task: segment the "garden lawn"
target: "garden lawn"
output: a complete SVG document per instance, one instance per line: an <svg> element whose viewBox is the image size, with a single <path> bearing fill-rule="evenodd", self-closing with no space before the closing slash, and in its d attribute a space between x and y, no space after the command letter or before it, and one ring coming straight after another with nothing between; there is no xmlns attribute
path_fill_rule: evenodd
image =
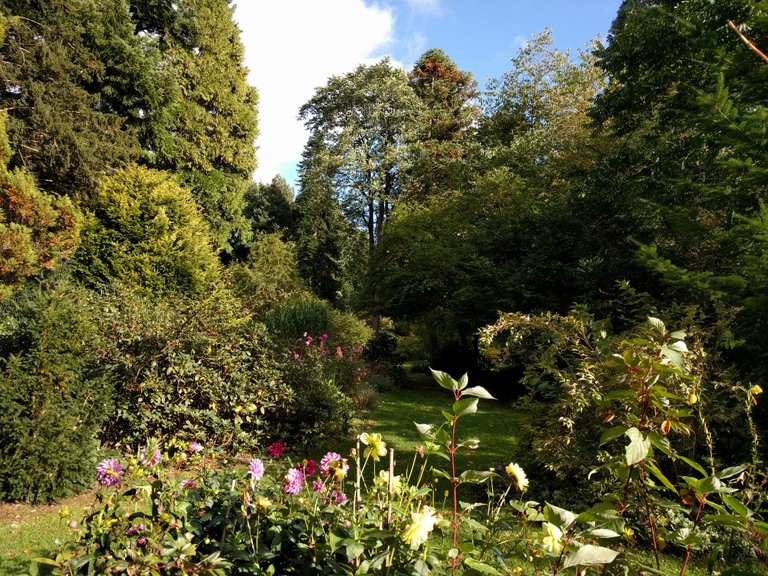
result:
<svg viewBox="0 0 768 576"><path fill-rule="evenodd" d="M34 505L10 503L0 503L0 576L25 575L29 573L30 560L54 549L57 542L63 542L69 539L74 531L68 526L71 520L80 521L85 511L94 499L93 493L89 492L54 504L46 505ZM69 515L63 519L60 512L68 509Z"/></svg>
<svg viewBox="0 0 768 576"><path fill-rule="evenodd" d="M431 384L427 387L417 380L415 387L403 388L384 394L378 408L365 413L354 424L356 431L380 432L387 444L396 449L400 466L411 460L414 451L423 443L413 422L439 424L444 421L441 411L450 410L452 402L451 394L430 380ZM525 411L508 406L496 401L480 400L478 413L461 418L459 426L459 440L476 438L481 442L477 450L462 449L459 453L457 463L460 470L471 469L483 470L521 459L527 448L519 445L519 431L528 421L530 416Z"/></svg>

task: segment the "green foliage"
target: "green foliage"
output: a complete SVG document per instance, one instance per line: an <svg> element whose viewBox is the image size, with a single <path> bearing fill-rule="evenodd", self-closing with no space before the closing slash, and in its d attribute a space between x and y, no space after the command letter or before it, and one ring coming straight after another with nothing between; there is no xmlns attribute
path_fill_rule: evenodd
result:
<svg viewBox="0 0 768 576"><path fill-rule="evenodd" d="M318 337L323 334L330 336L329 344L347 346L363 346L371 336L371 330L365 323L353 314L339 311L335 309L327 302L312 296L301 295L290 299L272 309L265 317L265 324L275 339L290 346L305 340L307 335L314 335Z"/></svg>
<svg viewBox="0 0 768 576"><path fill-rule="evenodd" d="M8 129L12 150L11 167L24 166L34 175L44 191L89 199L101 174L137 159L140 152L138 138L129 118L143 110L151 112L156 95L152 72L153 55L144 51L134 33L126 3L120 0L33 3L13 0L0 3L0 8L7 16L0 71L4 83L3 100L9 115Z"/></svg>
<svg viewBox="0 0 768 576"><path fill-rule="evenodd" d="M231 265L229 269L235 290L245 305L260 318L271 309L295 295L306 290L299 274L295 246L292 242L285 242L280 233L259 234L250 249L247 261Z"/></svg>
<svg viewBox="0 0 768 576"><path fill-rule="evenodd" d="M250 220L252 228L255 234L262 232L270 233L292 229L294 220L294 194L293 190L283 177L279 175L274 177L270 184L263 184L255 183L250 185L245 196L245 205L244 216Z"/></svg>
<svg viewBox="0 0 768 576"><path fill-rule="evenodd" d="M97 314L85 291L66 281L56 281L18 291L0 305L0 470L0 499L42 502L67 496L87 488L92 482L100 429L111 414L112 387L97 363L98 331L93 319Z"/></svg>
<svg viewBox="0 0 768 576"><path fill-rule="evenodd" d="M156 167L178 173L183 184L189 186L210 225L216 249L232 253L236 246L250 242L251 230L243 213L250 176L256 166L254 142L257 135L257 92L247 84L247 69L243 66L244 53L239 30L233 19L233 6L226 0L187 0L164 6L141 0L132 3L141 30L156 33L161 65L174 92L159 114L146 122L143 145L149 163Z"/></svg>
<svg viewBox="0 0 768 576"><path fill-rule="evenodd" d="M111 444L138 446L146 437L195 439L231 450L251 447L277 434L294 419L294 393L283 381L278 362L272 357L268 335L244 313L240 302L224 289L218 289L194 299L175 294L160 300L140 296L129 289L116 289L99 297L100 317L104 341L100 363L110 374L117 388L116 410L104 428L103 437Z"/></svg>
<svg viewBox="0 0 768 576"><path fill-rule="evenodd" d="M404 168L405 154L403 143L409 142L422 108L421 102L410 87L405 73L394 67L386 59L374 65L362 66L344 76L332 76L301 109L300 116L310 132L310 139L305 150L304 172L318 168L331 178L346 215L352 224L367 230L370 248L381 243L384 224L401 190L398 173Z"/></svg>
<svg viewBox="0 0 768 576"><path fill-rule="evenodd" d="M102 179L93 204L95 215L83 229L81 244L75 257L78 274L87 284L99 285L117 281L149 293L166 293L174 291L196 294L210 290L219 275L218 261L210 245L209 227L201 217L189 191L178 185L170 174L141 167L133 166Z"/></svg>
<svg viewBox="0 0 768 576"><path fill-rule="evenodd" d="M5 129L6 112L1 112L0 117L0 149L2 153L0 160L0 258L0 299L26 279L57 268L78 246L81 221L81 214L73 205L69 198L52 196L40 191L30 173L22 169L6 170L6 164L10 155Z"/></svg>

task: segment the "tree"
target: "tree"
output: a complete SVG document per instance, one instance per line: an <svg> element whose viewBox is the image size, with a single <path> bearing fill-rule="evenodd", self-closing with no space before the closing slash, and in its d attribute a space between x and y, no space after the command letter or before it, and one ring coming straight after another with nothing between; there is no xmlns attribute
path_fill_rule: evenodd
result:
<svg viewBox="0 0 768 576"><path fill-rule="evenodd" d="M367 230L370 250L381 244L384 224L400 194L406 156L406 145L412 138L422 110L421 103L409 85L405 73L393 67L386 59L372 66L360 66L348 75L331 77L326 85L318 89L312 99L302 106L300 114L310 132L310 139L305 152L305 161L324 166L332 176L334 190L338 197L350 222Z"/></svg>
<svg viewBox="0 0 768 576"><path fill-rule="evenodd" d="M269 184L255 183L251 184L246 195L244 215L250 220L253 233L265 232L269 233L289 230L293 227L294 213L294 191L282 176L276 175Z"/></svg>
<svg viewBox="0 0 768 576"><path fill-rule="evenodd" d="M473 143L473 128L481 113L475 103L478 96L477 84L470 73L459 70L455 63L440 49L431 49L422 55L409 74L409 83L424 105L425 111L421 118L415 139L410 145L412 156L405 187L408 198L423 199L431 194L459 188L467 184L472 172L467 170L468 158L475 150Z"/></svg>
<svg viewBox="0 0 768 576"><path fill-rule="evenodd" d="M0 4L7 33L0 52L0 76L3 82L2 107L9 112L8 133L13 152L9 167L23 166L32 172L43 190L88 199L100 175L110 168L119 167L138 158L139 146L136 131L129 120L129 115L138 118L141 109L150 110L149 101L155 98L151 79L152 55L145 52L134 35L129 12L122 0L26 2L19 0L3 0Z"/></svg>
<svg viewBox="0 0 768 576"><path fill-rule="evenodd" d="M257 91L247 84L247 69L243 66L244 53L230 0L184 0L173 3L158 3L152 0L133 0L132 7L139 31L153 35L162 59L162 66L169 70L168 81L175 86L176 94L161 111L147 122L142 143L149 163L155 167L180 173L181 182L190 187L212 229L216 248L230 253L240 244L248 244L252 233L243 214L245 195L256 163L254 143L257 135Z"/></svg>

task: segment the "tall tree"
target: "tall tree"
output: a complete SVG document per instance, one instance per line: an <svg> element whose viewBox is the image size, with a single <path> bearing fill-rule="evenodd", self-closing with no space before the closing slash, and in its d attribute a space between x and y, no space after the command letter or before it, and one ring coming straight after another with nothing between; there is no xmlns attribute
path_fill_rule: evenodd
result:
<svg viewBox="0 0 768 576"><path fill-rule="evenodd" d="M133 27L127 7L122 0L29 2L21 0L1 0L0 11L7 15L7 33L0 52L1 106L9 112L8 133L14 153L10 167L22 166L32 171L42 189L87 199L95 188L95 183L101 173L136 159L139 153L137 134L131 119L138 119L142 110L149 111L156 97L152 54L145 51L133 32Z"/></svg>
<svg viewBox="0 0 768 576"><path fill-rule="evenodd" d="M408 198L424 199L433 193L456 189L466 185L471 177L467 159L476 149L473 138L473 128L480 115L476 100L479 94L476 83L470 73L459 70L455 63L440 49L430 49L422 55L409 74L409 83L424 105L425 110L411 146L412 157L405 187Z"/></svg>
<svg viewBox="0 0 768 576"><path fill-rule="evenodd" d="M280 231L287 231L292 228L294 217L294 190L281 175L276 175L269 184L254 183L250 185L245 199L246 205L244 214L249 220L254 233L264 232L269 233Z"/></svg>
<svg viewBox="0 0 768 576"><path fill-rule="evenodd" d="M190 187L212 228L217 248L230 253L239 243L248 243L252 231L243 215L244 199L256 161L254 144L257 134L257 91L247 83L247 70L243 65L244 53L239 31L233 18L233 8L230 0L183 0L171 3L152 0L133 0L132 7L139 31L150 35L162 53L162 60L169 73L169 81L175 84L177 93L164 109L148 123L143 142L149 162L156 167L181 173L182 182Z"/></svg>
<svg viewBox="0 0 768 576"><path fill-rule="evenodd" d="M401 179L407 158L405 143L411 140L422 111L422 104L409 85L407 76L386 59L372 66L361 66L349 74L331 77L326 85L318 89L312 99L301 108L300 115L310 132L310 140L304 156L314 163L321 163L328 167L332 176L334 189L351 223L367 230L370 250L381 244L384 224L401 192Z"/></svg>

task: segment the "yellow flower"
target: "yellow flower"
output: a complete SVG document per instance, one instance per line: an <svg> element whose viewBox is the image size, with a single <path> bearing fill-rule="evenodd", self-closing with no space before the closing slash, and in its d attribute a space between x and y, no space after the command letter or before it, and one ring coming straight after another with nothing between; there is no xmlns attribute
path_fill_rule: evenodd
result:
<svg viewBox="0 0 768 576"><path fill-rule="evenodd" d="M382 457L387 455L387 447L380 433L364 433L360 435L360 441L368 447L366 450L366 456L370 456L377 461Z"/></svg>
<svg viewBox="0 0 768 576"><path fill-rule="evenodd" d="M424 506L420 512L412 513L412 521L406 528L402 536L403 540L414 550L418 549L421 545L428 540L430 534L438 520L434 509L428 506Z"/></svg>
<svg viewBox="0 0 768 576"><path fill-rule="evenodd" d="M525 473L521 466L516 463L509 463L505 469L506 473L515 484L518 490L522 492L526 491L529 485L529 482Z"/></svg>
<svg viewBox="0 0 768 576"><path fill-rule="evenodd" d="M763 390L760 385L753 385L750 389L750 395L752 404L756 406L757 402L756 396L762 394Z"/></svg>
<svg viewBox="0 0 768 576"><path fill-rule="evenodd" d="M688 403L689 405L693 405L697 403L698 401L698 397L695 392L691 391L688 396Z"/></svg>
<svg viewBox="0 0 768 576"><path fill-rule="evenodd" d="M261 510L266 511L271 505L271 501L267 498L263 496L258 496L255 503L257 508Z"/></svg>
<svg viewBox="0 0 768 576"><path fill-rule="evenodd" d="M387 470L381 470L376 481L377 484L383 488L386 488L389 480L389 475ZM392 480L392 492L399 492L401 488L401 479L399 475L393 475Z"/></svg>
<svg viewBox="0 0 768 576"><path fill-rule="evenodd" d="M335 481L336 480L340 482L346 478L348 472L349 466L346 459L342 459L341 462L333 467Z"/></svg>
<svg viewBox="0 0 768 576"><path fill-rule="evenodd" d="M547 535L543 540L544 549L553 554L559 554L562 550L563 546L562 539L563 533L558 527L548 522L544 522L543 527L546 531Z"/></svg>

